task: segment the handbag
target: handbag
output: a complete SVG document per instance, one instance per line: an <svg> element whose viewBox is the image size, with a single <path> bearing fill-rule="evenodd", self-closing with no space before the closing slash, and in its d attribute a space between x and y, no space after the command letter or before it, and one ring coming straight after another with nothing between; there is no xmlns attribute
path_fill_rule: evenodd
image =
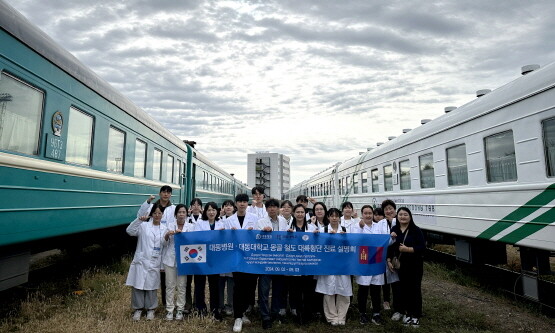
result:
<svg viewBox="0 0 555 333"><path fill-rule="evenodd" d="M402 254L403 253L399 253L399 255L392 258L392 265L395 270L399 270L400 268L400 257ZM403 245L405 241L408 234L408 229L406 230L405 236L402 243Z"/></svg>

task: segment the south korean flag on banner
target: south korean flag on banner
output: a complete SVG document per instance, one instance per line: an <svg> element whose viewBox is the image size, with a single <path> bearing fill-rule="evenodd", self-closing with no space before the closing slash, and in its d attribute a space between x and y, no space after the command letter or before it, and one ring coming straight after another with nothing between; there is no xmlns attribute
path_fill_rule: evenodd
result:
<svg viewBox="0 0 555 333"><path fill-rule="evenodd" d="M206 244L192 244L188 245L180 245L180 256L182 264L189 263L206 263Z"/></svg>

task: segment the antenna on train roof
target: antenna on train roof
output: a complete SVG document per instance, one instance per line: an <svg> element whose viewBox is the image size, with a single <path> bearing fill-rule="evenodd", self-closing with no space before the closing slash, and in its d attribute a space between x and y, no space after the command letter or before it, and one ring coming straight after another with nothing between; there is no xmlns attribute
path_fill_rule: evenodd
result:
<svg viewBox="0 0 555 333"><path fill-rule="evenodd" d="M445 113L448 113L455 110L456 109L458 108L455 106L447 106L449 107L445 107L444 110Z"/></svg>
<svg viewBox="0 0 555 333"><path fill-rule="evenodd" d="M423 125L431 121L431 119L422 119L421 121L421 125Z"/></svg>
<svg viewBox="0 0 555 333"><path fill-rule="evenodd" d="M390 141L396 138L396 136L389 136L388 139Z"/></svg>
<svg viewBox="0 0 555 333"><path fill-rule="evenodd" d="M524 75L525 75L540 68L540 65L536 64L529 64L531 65L526 65L522 67L521 68L521 74Z"/></svg>
<svg viewBox="0 0 555 333"><path fill-rule="evenodd" d="M383 142L378 142L377 141L376 146L380 146L383 145Z"/></svg>
<svg viewBox="0 0 555 333"><path fill-rule="evenodd" d="M183 140L184 143L187 144L193 148L195 148L196 143L195 141Z"/></svg>
<svg viewBox="0 0 555 333"><path fill-rule="evenodd" d="M402 130L403 134L407 133L412 130L409 128L407 128Z"/></svg>
<svg viewBox="0 0 555 333"><path fill-rule="evenodd" d="M491 90L489 89L482 89L477 91L476 92L476 97L482 97L482 96L487 94L491 92Z"/></svg>

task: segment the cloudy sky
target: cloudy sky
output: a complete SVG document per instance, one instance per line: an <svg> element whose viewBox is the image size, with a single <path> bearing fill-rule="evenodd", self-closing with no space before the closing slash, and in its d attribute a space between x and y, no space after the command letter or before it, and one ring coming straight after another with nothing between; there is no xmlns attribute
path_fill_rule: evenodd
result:
<svg viewBox="0 0 555 333"><path fill-rule="evenodd" d="M446 106L460 106L475 98L475 90L496 88L520 76L520 67L529 64L545 65L555 60L555 1L481 1L326 1L288 0L278 1L76 0L0 0L8 2L74 55L180 138L197 141L197 149L245 182L247 154L259 151L279 152L291 157L291 176L293 185L339 161L350 158L392 135L399 135L403 129L419 126L421 119L439 117Z"/></svg>

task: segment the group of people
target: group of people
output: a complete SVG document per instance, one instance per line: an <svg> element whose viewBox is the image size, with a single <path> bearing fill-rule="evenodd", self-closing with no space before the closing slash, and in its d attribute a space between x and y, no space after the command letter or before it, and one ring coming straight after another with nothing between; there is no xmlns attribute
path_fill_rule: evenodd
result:
<svg viewBox="0 0 555 333"><path fill-rule="evenodd" d="M364 205L359 219L351 202L344 202L340 209L327 207L323 202L317 202L303 195L297 196L296 205L287 200L280 202L272 197L264 201L264 189L259 187L252 188L252 205L247 194L238 194L234 201L228 200L223 203L221 208L214 202L203 203L198 197L192 200L188 209L184 204L173 205L170 200L172 188L164 185L160 191L158 201L152 195L139 208L136 219L127 227L127 234L138 237L137 247L130 268L126 284L132 287L131 305L134 310L133 320L140 321L144 308L148 320L154 319L158 304L157 291L162 286L162 301L165 305L166 320L180 320L193 309L203 316L209 313L205 298L205 286L208 279L210 313L217 320L221 320L223 315L234 315L233 332L241 332L243 324L250 324L249 316L255 304L257 285L258 289L258 303L263 329L271 328L273 322L286 320L287 310L297 323L302 325L311 320L322 318L334 326L345 325L347 313L353 296L352 277L348 275L302 276L262 275L239 272L209 275L177 275L174 235L182 232L231 230L247 230L303 232L383 234L390 235L385 274L353 277L358 285L357 301L361 324L372 323L378 325L383 324L382 310L392 310L391 319L412 327L418 327L422 311L421 283L423 274L423 252L425 248L424 235L414 222L410 210L404 206L398 209L392 200L383 201L380 208ZM366 312L369 293L372 307L371 313ZM194 281L194 303L192 297L192 281ZM307 208L309 200L314 204L312 209ZM227 303L224 297L227 288Z"/></svg>

